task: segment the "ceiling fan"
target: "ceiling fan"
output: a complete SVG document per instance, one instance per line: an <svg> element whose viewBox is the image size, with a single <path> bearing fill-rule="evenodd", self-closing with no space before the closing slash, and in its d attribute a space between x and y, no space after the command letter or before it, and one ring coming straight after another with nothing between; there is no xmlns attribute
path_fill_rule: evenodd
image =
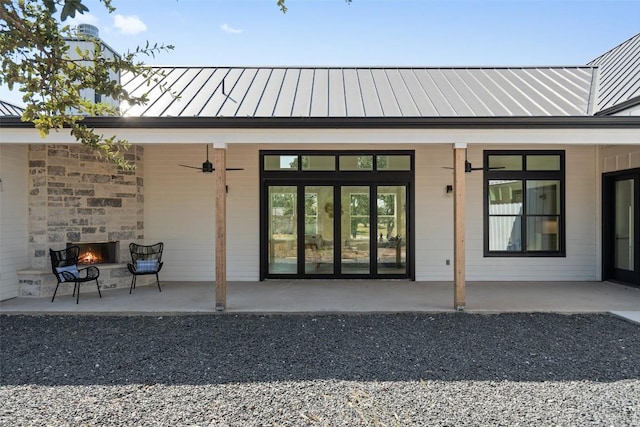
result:
<svg viewBox="0 0 640 427"><path fill-rule="evenodd" d="M211 173L215 171L215 169L213 165L209 160L209 147L207 143L206 148L206 161L204 162L203 163L201 167L191 166L187 165L179 164L179 166L195 169L199 170L204 173ZM226 168L227 171L232 170L245 170L242 168Z"/></svg>
<svg viewBox="0 0 640 427"><path fill-rule="evenodd" d="M491 170L502 169L506 168L504 166L490 167L476 167L474 168L471 163L467 159L467 154L465 150L465 157L464 172L467 173L478 170ZM442 167L445 169L455 169L452 167Z"/></svg>

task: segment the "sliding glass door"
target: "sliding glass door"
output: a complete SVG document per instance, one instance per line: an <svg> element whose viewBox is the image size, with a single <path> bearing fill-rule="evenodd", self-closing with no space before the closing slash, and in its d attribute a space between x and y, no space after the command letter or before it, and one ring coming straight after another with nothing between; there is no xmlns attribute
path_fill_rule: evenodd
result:
<svg viewBox="0 0 640 427"><path fill-rule="evenodd" d="M267 185L268 200L266 214L267 233L266 246L267 259L266 268L266 277L328 278L333 277L357 278L376 277L406 277L408 273L407 262L408 235L407 218L407 199L408 185Z"/></svg>

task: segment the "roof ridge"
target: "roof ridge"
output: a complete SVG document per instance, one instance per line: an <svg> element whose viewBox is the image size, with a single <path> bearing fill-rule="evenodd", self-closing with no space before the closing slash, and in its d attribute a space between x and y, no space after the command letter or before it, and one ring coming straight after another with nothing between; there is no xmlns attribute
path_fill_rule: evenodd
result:
<svg viewBox="0 0 640 427"><path fill-rule="evenodd" d="M429 66L411 65L395 66L391 65L387 66L373 65L369 66L365 65L357 66L331 66L319 65L315 66L307 65L241 65L236 66L222 65L154 65L149 68L159 69L174 68L172 69L199 68L204 69L208 68L223 69L283 69L331 69L335 70L346 69L377 69L410 70L414 69L435 70L440 70L444 69L451 70L485 70L494 69L498 70L519 69L590 69L597 68L598 65L572 64L574 65L534 65L494 66L478 66L474 65L468 66Z"/></svg>

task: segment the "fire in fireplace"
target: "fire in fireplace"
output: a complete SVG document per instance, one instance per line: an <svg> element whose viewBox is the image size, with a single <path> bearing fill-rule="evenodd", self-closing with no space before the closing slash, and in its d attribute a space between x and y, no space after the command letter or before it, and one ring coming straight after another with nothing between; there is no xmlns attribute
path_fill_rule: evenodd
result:
<svg viewBox="0 0 640 427"><path fill-rule="evenodd" d="M80 253L78 261L79 264L93 264L116 263L118 262L119 241L112 241L110 242L73 243L67 243L67 247L72 246L80 246Z"/></svg>

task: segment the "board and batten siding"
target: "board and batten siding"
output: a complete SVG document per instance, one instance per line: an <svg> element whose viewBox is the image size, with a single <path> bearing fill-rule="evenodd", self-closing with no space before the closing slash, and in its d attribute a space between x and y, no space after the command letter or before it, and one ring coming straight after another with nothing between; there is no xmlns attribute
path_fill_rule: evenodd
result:
<svg viewBox="0 0 640 427"><path fill-rule="evenodd" d="M165 241L163 281L213 281L215 276L215 214L214 209L215 187L213 174L203 174L197 170L178 166L184 164L199 167L205 159L205 145L175 145L145 145L145 179L144 187L145 209L145 243ZM475 167L482 165L484 149L565 149L566 155L567 257L485 258L483 250L483 172L475 171L465 175L467 188L467 281L505 280L510 281L597 280L596 252L597 238L600 229L597 225L596 146L542 146L468 145L468 157ZM453 184L453 171L443 168L453 166L452 144L407 145L394 143L393 150L415 150L415 233L416 281L448 281L453 279L453 194L446 194L446 186ZM290 145L276 145L230 144L227 150L227 167L244 167L243 171L228 171L227 277L228 281L256 281L259 277L259 149L298 149ZM389 146L326 145L306 145L305 149L336 151L355 148L388 150Z"/></svg>
<svg viewBox="0 0 640 427"><path fill-rule="evenodd" d="M613 146L603 147L601 152L602 166L602 173L619 171L629 169L640 168L640 144L636 145L626 146Z"/></svg>
<svg viewBox="0 0 640 427"><path fill-rule="evenodd" d="M27 247L28 241L28 219L27 184L28 174L27 145L20 145L0 144L0 176L2 188L0 192L0 300L17 297L18 279L16 272L29 267Z"/></svg>

